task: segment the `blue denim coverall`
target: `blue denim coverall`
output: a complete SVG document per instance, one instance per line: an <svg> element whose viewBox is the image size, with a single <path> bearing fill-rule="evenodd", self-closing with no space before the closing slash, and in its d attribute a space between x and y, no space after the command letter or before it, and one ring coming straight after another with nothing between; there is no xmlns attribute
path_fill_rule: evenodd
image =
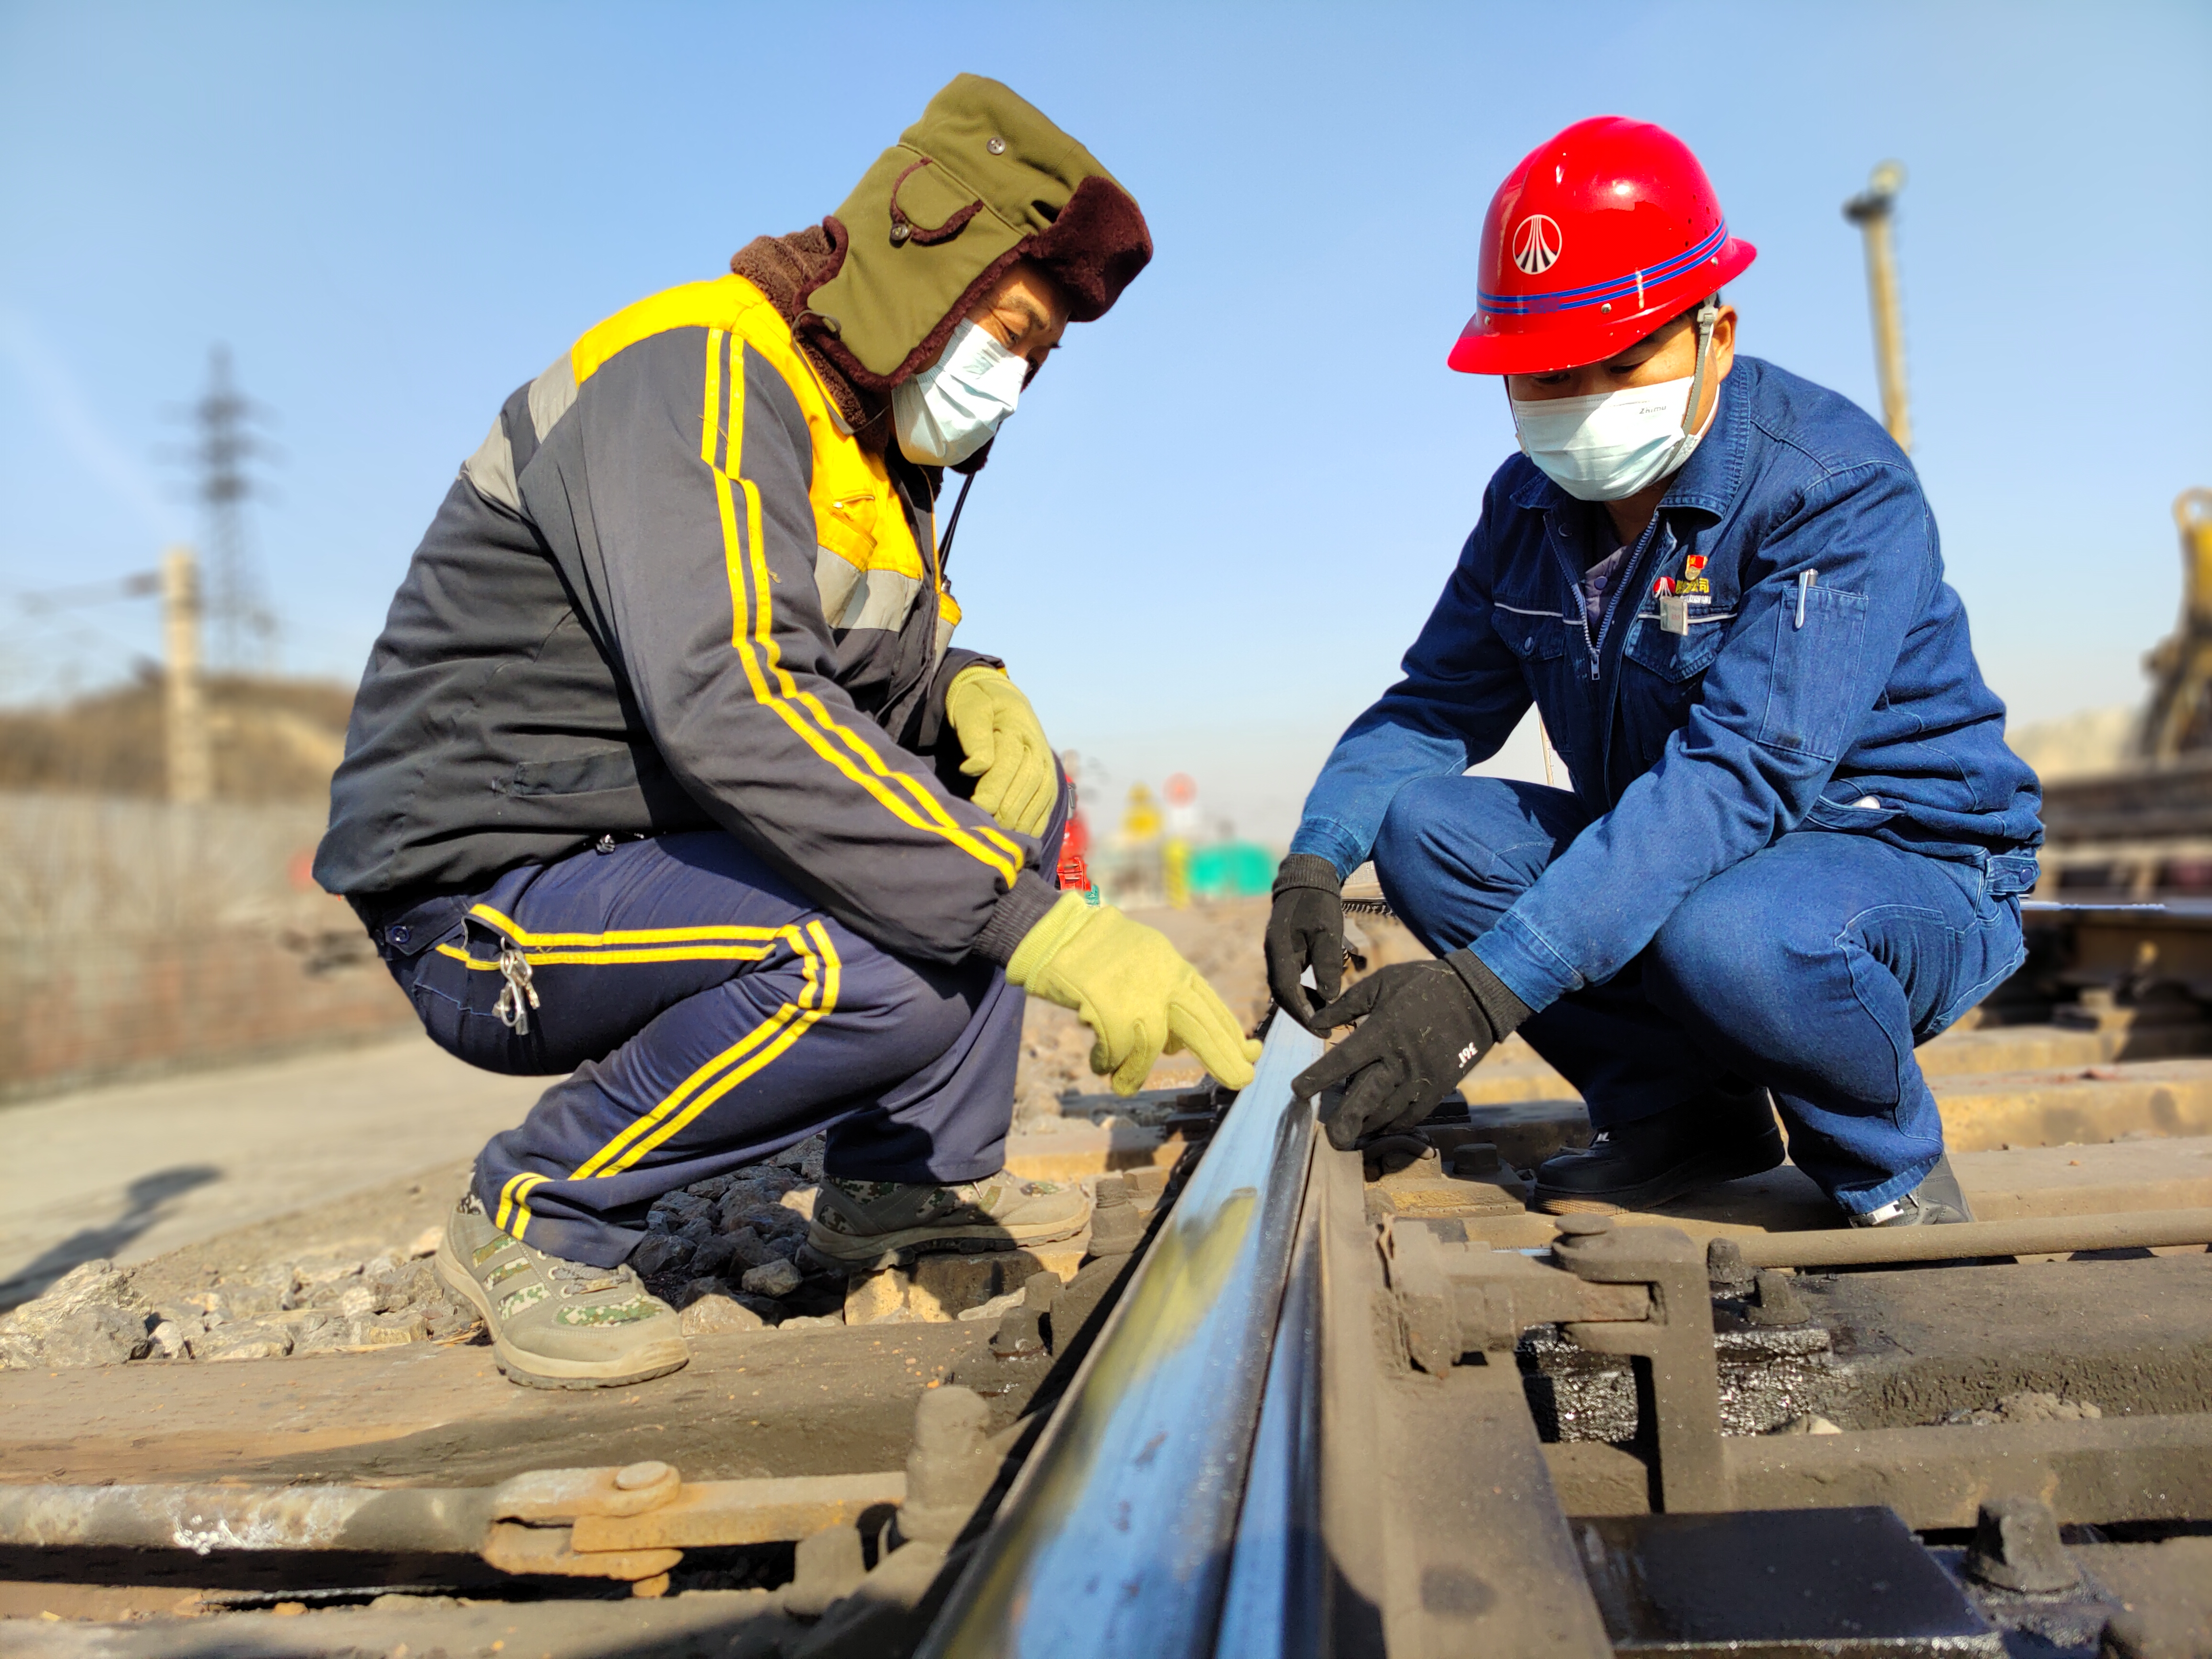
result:
<svg viewBox="0 0 2212 1659"><path fill-rule="evenodd" d="M1603 616L1586 623L1577 591L1603 508L1574 501L1517 454L1498 470L1444 592L1403 662L1405 677L1346 731L1310 793L1291 850L1328 857L1343 874L1371 855L1392 907L1432 951L1471 948L1534 1011L1522 1035L1583 1092L1599 1130L1668 1110L1749 1081L1775 1091L1796 1162L1850 1212L1869 1211L1915 1188L1942 1152L1942 1123L1912 1053L2001 981L2021 960L2018 897L2035 882L2040 791L2033 772L2004 746L2002 707L1978 674L1960 599L1944 580L1936 528L1911 465L1883 431L1850 401L1753 357L1738 356L1705 438L1666 490L1653 532L1609 586ZM1573 793L1461 775L1498 750L1533 701L1571 776ZM1663 632L1654 586L1665 578L1687 601L1687 632Z"/></svg>

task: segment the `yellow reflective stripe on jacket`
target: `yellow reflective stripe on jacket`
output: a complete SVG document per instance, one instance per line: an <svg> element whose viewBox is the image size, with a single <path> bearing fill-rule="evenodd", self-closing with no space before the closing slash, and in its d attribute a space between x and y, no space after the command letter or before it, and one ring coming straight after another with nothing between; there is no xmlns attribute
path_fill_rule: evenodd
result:
<svg viewBox="0 0 2212 1659"><path fill-rule="evenodd" d="M803 984L798 997L781 1005L774 1013L733 1044L697 1068L650 1111L629 1125L574 1171L570 1180L621 1174L677 1133L731 1091L787 1052L809 1028L836 1008L841 984L842 962L822 921L815 921L782 930L803 962Z"/></svg>
<svg viewBox="0 0 2212 1659"><path fill-rule="evenodd" d="M856 732L833 717L818 698L800 690L781 661L780 647L773 637L771 585L763 544L761 505L757 487L732 467L742 460L745 389L740 364L725 377L721 363L726 348L735 356L743 348L720 328L708 329L701 459L714 475L732 609L732 641L756 700L773 710L816 754L908 827L939 836L999 872L1010 887L1019 876L1024 855L1014 843L988 826L964 826L916 777L890 767Z"/></svg>
<svg viewBox="0 0 2212 1659"><path fill-rule="evenodd" d="M570 350L570 365L579 386L623 349L663 331L690 326L720 327L735 333L767 359L792 392L808 425L813 463L809 490L817 543L863 571L884 568L932 585L949 602L913 532L882 459L867 452L846 431L781 317L751 283L734 275L671 289L629 307L585 333Z"/></svg>

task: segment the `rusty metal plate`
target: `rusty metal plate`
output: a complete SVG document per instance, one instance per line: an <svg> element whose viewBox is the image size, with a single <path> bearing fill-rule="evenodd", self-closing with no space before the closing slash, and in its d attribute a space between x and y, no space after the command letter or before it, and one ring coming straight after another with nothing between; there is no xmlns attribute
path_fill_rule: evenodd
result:
<svg viewBox="0 0 2212 1659"><path fill-rule="evenodd" d="M1820 1654L1824 1659L1948 1655L2000 1659L2003 1643L1893 1511L1884 1507L1587 1519L1573 1522L1588 1577L1617 1655L1721 1653L1741 1656Z"/></svg>
<svg viewBox="0 0 2212 1659"><path fill-rule="evenodd" d="M627 1516L584 1515L574 1522L574 1547L579 1553L725 1547L803 1539L830 1527L856 1522L865 1511L878 1504L899 1504L905 1498L906 1478L902 1470L878 1474L688 1483L673 1500L642 1514Z"/></svg>

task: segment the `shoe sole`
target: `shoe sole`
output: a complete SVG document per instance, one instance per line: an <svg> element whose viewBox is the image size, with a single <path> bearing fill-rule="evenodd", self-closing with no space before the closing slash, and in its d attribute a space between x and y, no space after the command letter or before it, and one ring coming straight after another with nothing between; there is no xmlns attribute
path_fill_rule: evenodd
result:
<svg viewBox="0 0 2212 1659"><path fill-rule="evenodd" d="M1003 1231L966 1232L918 1228L864 1238L822 1230L817 1224L810 1224L807 1249L817 1259L834 1268L848 1271L876 1271L893 1266L906 1265L926 1255L954 1253L972 1254L1016 1250L1066 1242L1080 1235L1091 1223L1087 1214L1072 1224L1023 1237L1011 1237Z"/></svg>
<svg viewBox="0 0 2212 1659"><path fill-rule="evenodd" d="M1537 1185L1533 1196L1536 1209L1552 1214L1608 1214L1671 1202L1703 1188L1762 1174L1781 1165L1787 1157L1778 1133L1768 1134L1753 1149L1704 1154L1636 1186L1594 1194Z"/></svg>
<svg viewBox="0 0 2212 1659"><path fill-rule="evenodd" d="M512 1344L501 1334L486 1292L454 1254L448 1237L441 1237L433 1263L437 1278L449 1290L467 1300L477 1311L492 1334L495 1362L503 1375L519 1385L547 1389L582 1389L624 1386L665 1376L684 1367L691 1357L681 1338L652 1342L617 1361L576 1361L528 1353Z"/></svg>

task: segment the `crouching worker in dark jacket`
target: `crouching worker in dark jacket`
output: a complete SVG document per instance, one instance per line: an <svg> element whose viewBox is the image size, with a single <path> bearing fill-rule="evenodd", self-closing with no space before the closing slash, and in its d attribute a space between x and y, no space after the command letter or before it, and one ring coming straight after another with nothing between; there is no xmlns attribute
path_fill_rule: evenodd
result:
<svg viewBox="0 0 2212 1659"><path fill-rule="evenodd" d="M934 1248L1013 1247L1073 1237L1088 1220L1083 1194L1003 1173L1024 990L1079 1011L1097 1036L1091 1063L1131 1093L1164 1050L1187 1047L1224 1083L1242 1087L1255 1052L1222 1001L1158 933L1051 885L1066 793L1039 722L997 659L948 647L956 622L935 514L946 467L972 467L1071 322L1101 317L1152 253L1138 205L1084 149L997 82L960 76L818 228L748 244L726 276L659 293L599 324L506 403L419 546L365 673L315 874L355 905L435 1041L471 1063L507 1073L570 1073L483 1153L436 1256L444 1282L483 1312L501 1369L516 1382L566 1388L635 1382L685 1363L678 1317L626 1267L653 1198L827 1131L826 1173L808 1237L814 1255L858 1269Z"/></svg>
<svg viewBox="0 0 2212 1659"><path fill-rule="evenodd" d="M1504 1036L1517 1029L1588 1102L1594 1144L1541 1165L1536 1197L1553 1212L1651 1206L1782 1162L1770 1095L1796 1162L1861 1226L1967 1220L1915 1049L1988 993L2022 960L2019 898L2036 880L2037 781L2002 742L2002 707L1984 684L1913 468L1882 431L1848 401L1734 349L1735 315L1717 292L1754 257L1729 230L1696 158L1662 129L1607 117L1571 127L1528 156L1498 191L1484 229L1477 313L1450 357L1454 368L1504 377L1522 450L1491 479L1479 522L1397 684L1346 731L1314 787L1277 886L1267 947L1275 995L1315 1029L1360 1028L1298 1079L1301 1091L1346 1085L1328 1120L1336 1146L1419 1121ZM1371 854L1386 899L1440 960L1388 968L1317 1010L1299 984L1309 964L1325 1000L1340 987L1342 877ZM1533 702L1571 776L1572 792L1462 775L1497 751Z"/></svg>

